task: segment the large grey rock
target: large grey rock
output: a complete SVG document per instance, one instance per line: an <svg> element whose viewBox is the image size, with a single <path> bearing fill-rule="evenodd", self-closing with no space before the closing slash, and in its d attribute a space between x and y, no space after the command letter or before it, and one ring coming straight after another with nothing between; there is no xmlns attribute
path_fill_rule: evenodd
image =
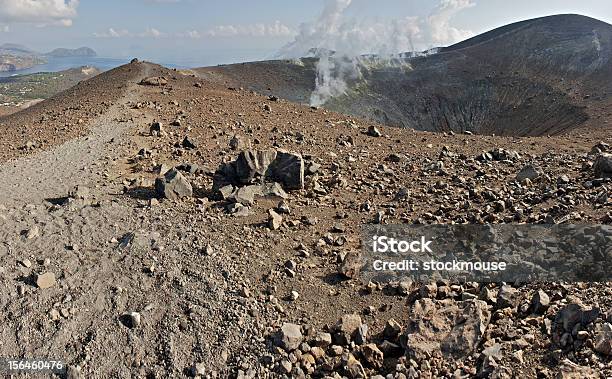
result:
<svg viewBox="0 0 612 379"><path fill-rule="evenodd" d="M239 154L235 161L221 165L215 174L214 179L213 188L217 190L227 185L234 185L239 187L254 184L261 184L278 182L287 190L303 189L304 185L304 161L301 155L284 151L266 150L262 151L252 150L245 150Z"/></svg>
<svg viewBox="0 0 612 379"><path fill-rule="evenodd" d="M282 150L279 150L275 159L270 166L270 175L274 181L282 183L287 190L298 190L304 188L304 160L300 154L287 152Z"/></svg>
<svg viewBox="0 0 612 379"><path fill-rule="evenodd" d="M172 200L178 200L187 197L191 197L193 194L193 190L191 185L187 179L176 169L171 169L161 178L156 179L155 186L156 191L159 197L163 197Z"/></svg>
<svg viewBox="0 0 612 379"><path fill-rule="evenodd" d="M612 176L612 154L603 153L598 156L594 164L594 169L596 177L608 177Z"/></svg>
<svg viewBox="0 0 612 379"><path fill-rule="evenodd" d="M261 183L265 179L268 168L272 162L276 159L276 151L270 150L263 151L245 150L239 154L234 164L235 168L235 180L241 184L251 184L255 182Z"/></svg>

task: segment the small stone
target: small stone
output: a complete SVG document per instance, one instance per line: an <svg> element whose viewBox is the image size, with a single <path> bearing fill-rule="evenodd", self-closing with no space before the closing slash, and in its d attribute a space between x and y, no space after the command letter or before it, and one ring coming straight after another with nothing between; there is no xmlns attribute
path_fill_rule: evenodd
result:
<svg viewBox="0 0 612 379"><path fill-rule="evenodd" d="M518 290L509 285L503 285L500 289L498 293L497 300L497 306L500 308L512 308L516 307L518 299L517 298Z"/></svg>
<svg viewBox="0 0 612 379"><path fill-rule="evenodd" d="M164 86L168 84L168 80L164 77L149 77L142 79L140 82L141 85L154 86Z"/></svg>
<svg viewBox="0 0 612 379"><path fill-rule="evenodd" d="M401 326L397 321L393 319L389 319L385 325L385 327L383 333L384 337L389 340L395 340L399 336L402 331L402 327Z"/></svg>
<svg viewBox="0 0 612 379"><path fill-rule="evenodd" d="M337 339L337 343L344 345L348 344L353 339L362 323L361 317L356 314L348 314L343 316L342 316L338 323L336 324L335 329Z"/></svg>
<svg viewBox="0 0 612 379"><path fill-rule="evenodd" d="M293 367L292 363L287 360L282 360L279 365L279 370L281 374L285 374L287 375L291 373Z"/></svg>
<svg viewBox="0 0 612 379"><path fill-rule="evenodd" d="M598 156L595 162L593 167L595 174L595 176L599 178L608 177L612 176L612 154L603 153Z"/></svg>
<svg viewBox="0 0 612 379"><path fill-rule="evenodd" d="M315 162L311 162L308 166L305 174L312 175L316 173L321 169L321 165Z"/></svg>
<svg viewBox="0 0 612 379"><path fill-rule="evenodd" d="M518 182L522 182L527 179L531 181L533 181L538 178L543 174L541 170L532 165L525 165L517 175L516 179Z"/></svg>
<svg viewBox="0 0 612 379"><path fill-rule="evenodd" d="M382 135L382 134L378 129L376 126L372 125L370 126L369 127L367 133L368 136L375 137L381 137Z"/></svg>
<svg viewBox="0 0 612 379"><path fill-rule="evenodd" d="M255 201L255 197L260 193L260 187L255 185L250 186L245 186L240 188L229 197L229 199L245 206L250 206L254 205Z"/></svg>
<svg viewBox="0 0 612 379"><path fill-rule="evenodd" d="M163 126L163 124L159 122L153 121L155 122L151 123L149 131L151 137L152 136L157 137L161 137L165 134Z"/></svg>
<svg viewBox="0 0 612 379"><path fill-rule="evenodd" d="M54 273L48 272L40 275L37 275L36 279L36 283L39 288L44 289L50 288L56 284L56 278Z"/></svg>
<svg viewBox="0 0 612 379"><path fill-rule="evenodd" d="M540 289L533 295L530 306L531 311L536 314L541 314L545 312L548 308L550 304L550 299L546 292Z"/></svg>
<svg viewBox="0 0 612 379"><path fill-rule="evenodd" d="M332 342L332 337L330 333L322 332L318 332L314 340L313 345L319 347L323 348L327 348Z"/></svg>
<svg viewBox="0 0 612 379"><path fill-rule="evenodd" d="M303 340L300 326L296 324L289 323L285 323L281 328L277 336L276 342L278 346L289 352L295 350L299 347Z"/></svg>
<svg viewBox="0 0 612 379"><path fill-rule="evenodd" d="M84 379L85 377L80 366L72 366L72 365L67 367L65 378L68 379Z"/></svg>
<svg viewBox="0 0 612 379"><path fill-rule="evenodd" d="M571 303L559 310L555 316L551 330L553 342L560 346L564 347L570 338L575 327L585 327L599 317L600 312L599 308L585 309L579 304L575 303Z"/></svg>
<svg viewBox="0 0 612 379"><path fill-rule="evenodd" d="M363 346L361 350L366 363L371 367L376 368L381 368L384 363L384 355L382 351L374 344L368 344Z"/></svg>
<svg viewBox="0 0 612 379"><path fill-rule="evenodd" d="M358 278L361 270L362 266L361 258L358 252L352 252L348 253L343 262L340 264L338 272L343 276L349 279L354 279Z"/></svg>
<svg viewBox="0 0 612 379"><path fill-rule="evenodd" d="M77 185L71 190L69 192L68 196L71 198L79 200L87 200L90 196L90 189L87 187L81 185Z"/></svg>
<svg viewBox="0 0 612 379"><path fill-rule="evenodd" d="M185 136L181 144L185 149L197 149L198 145L197 144L193 139L189 138L189 136Z"/></svg>
<svg viewBox="0 0 612 379"><path fill-rule="evenodd" d="M353 379L361 378L365 378L367 377L364 369L361 363L351 354L349 354L349 357L346 365L348 370L347 370L350 378L355 378Z"/></svg>
<svg viewBox="0 0 612 379"><path fill-rule="evenodd" d="M30 260L26 258L26 259L21 260L19 263L24 266L24 267L29 268L33 265L32 264Z"/></svg>
<svg viewBox="0 0 612 379"><path fill-rule="evenodd" d="M243 138L244 137L235 134L229 142L229 145L230 149L235 150L244 150L249 148L250 147L248 141Z"/></svg>
<svg viewBox="0 0 612 379"><path fill-rule="evenodd" d="M287 269L295 271L297 268L297 264L296 262L292 260L287 260L284 265Z"/></svg>
<svg viewBox="0 0 612 379"><path fill-rule="evenodd" d="M594 350L606 356L612 356L612 324L608 323L605 323L597 329L596 334L594 345Z"/></svg>
<svg viewBox="0 0 612 379"><path fill-rule="evenodd" d="M141 323L141 317L140 313L136 312L131 312L124 314L121 318L121 322L127 327L131 329L133 329L139 327Z"/></svg>
<svg viewBox="0 0 612 379"><path fill-rule="evenodd" d="M278 230L282 225L283 219L284 218L274 211L274 210L270 209L268 212L269 215L268 220L268 224L269 228L273 230Z"/></svg>
<svg viewBox="0 0 612 379"><path fill-rule="evenodd" d="M220 196L222 200L225 200L229 198L234 192L234 187L231 185L227 185L222 187L218 190Z"/></svg>
<svg viewBox="0 0 612 379"><path fill-rule="evenodd" d="M437 287L436 283L431 283L423 285L420 289L420 294L422 298L436 298L437 294Z"/></svg>
<svg viewBox="0 0 612 379"><path fill-rule="evenodd" d="M285 201L281 201L277 206L275 210L277 213L282 214L287 214L287 215L291 213L291 210L289 206Z"/></svg>
<svg viewBox="0 0 612 379"><path fill-rule="evenodd" d="M59 311L56 309L54 308L49 311L49 317L54 321L58 321L60 318L61 317Z"/></svg>
<svg viewBox="0 0 612 379"><path fill-rule="evenodd" d="M299 293L296 291L291 291L289 297L290 301L296 301L299 297Z"/></svg>
<svg viewBox="0 0 612 379"><path fill-rule="evenodd" d="M191 376L195 377L198 376L204 376L206 373L206 363L202 362L198 363L196 363L191 369Z"/></svg>
<svg viewBox="0 0 612 379"><path fill-rule="evenodd" d="M363 345L367 343L368 327L366 324L361 324L363 325L360 325L355 334L354 341L357 345Z"/></svg>
<svg viewBox="0 0 612 379"><path fill-rule="evenodd" d="M36 225L26 231L25 236L27 240L31 240L40 236L40 231L38 226Z"/></svg>
<svg viewBox="0 0 612 379"><path fill-rule="evenodd" d="M156 179L155 188L158 196L173 200L178 200L184 198L193 196L193 190L191 185L187 179L176 169L171 169L161 178Z"/></svg>

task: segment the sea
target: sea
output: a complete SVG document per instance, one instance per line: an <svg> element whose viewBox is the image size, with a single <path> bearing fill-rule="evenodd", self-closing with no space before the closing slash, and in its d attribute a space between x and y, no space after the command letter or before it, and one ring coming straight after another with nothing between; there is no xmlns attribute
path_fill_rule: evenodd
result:
<svg viewBox="0 0 612 379"><path fill-rule="evenodd" d="M96 57L46 57L47 63L35 66L31 68L27 69L8 72L0 72L0 77L9 77L17 75L23 75L44 72L56 72L84 66L93 66L103 71L107 71L122 65L129 63L130 59L120 59ZM172 68L185 68L185 66L173 64L164 64L164 66Z"/></svg>

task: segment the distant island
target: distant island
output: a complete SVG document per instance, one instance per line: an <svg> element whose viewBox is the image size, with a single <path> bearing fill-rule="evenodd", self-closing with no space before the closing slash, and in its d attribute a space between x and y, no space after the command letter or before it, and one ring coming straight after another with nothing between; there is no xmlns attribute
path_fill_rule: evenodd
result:
<svg viewBox="0 0 612 379"><path fill-rule="evenodd" d="M75 49L61 48L55 49L48 53L44 54L36 52L24 46L16 44L6 43L0 46L0 72L9 72L22 70L31 68L37 65L48 63L46 58L81 57L94 57L98 55L94 50L88 47L83 47Z"/></svg>
<svg viewBox="0 0 612 379"><path fill-rule="evenodd" d="M98 54L92 49L88 47L82 47L76 49L58 48L44 55L46 56L53 57L94 57Z"/></svg>
<svg viewBox="0 0 612 379"><path fill-rule="evenodd" d="M35 56L17 56L5 54L0 54L0 72L16 71L21 70L28 69L37 65L46 63L45 59Z"/></svg>

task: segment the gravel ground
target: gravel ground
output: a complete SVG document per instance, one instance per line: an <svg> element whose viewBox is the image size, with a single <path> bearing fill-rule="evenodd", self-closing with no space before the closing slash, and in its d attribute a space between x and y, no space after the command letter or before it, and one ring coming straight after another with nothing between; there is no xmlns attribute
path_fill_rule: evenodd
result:
<svg viewBox="0 0 612 379"><path fill-rule="evenodd" d="M419 378L518 377L534 378L579 377L607 378L612 375L606 330L612 311L610 284L558 283L374 283L342 274L351 257L360 247L360 226L366 223L610 223L609 179L597 180L591 166L596 155L587 155L594 145L612 140L605 128L551 138L508 138L428 133L389 128L321 109L317 110L224 86L147 63L135 63L120 69L132 76L120 95L97 116L82 122L75 134L0 165L0 317L6 320L0 340L0 357L58 358L69 364L68 372L58 376L74 378L179 377L241 378L358 377ZM287 199L257 197L253 203L242 207L229 198L222 200L213 188L214 171L246 149L300 152L308 167L303 190L288 191ZM177 166L192 190L188 198L173 200L157 196L154 183L166 169ZM542 169L532 182L517 182L516 174L528 163ZM94 78L113 89L125 85L123 78L111 72ZM42 103L18 116L25 120L56 105L53 101ZM136 84L145 76L164 77L166 84L149 86ZM512 159L497 160L482 153L517 151ZM154 119L163 123L161 137L149 135ZM282 219L271 217L274 208ZM367 132L373 125L380 133Z"/></svg>

